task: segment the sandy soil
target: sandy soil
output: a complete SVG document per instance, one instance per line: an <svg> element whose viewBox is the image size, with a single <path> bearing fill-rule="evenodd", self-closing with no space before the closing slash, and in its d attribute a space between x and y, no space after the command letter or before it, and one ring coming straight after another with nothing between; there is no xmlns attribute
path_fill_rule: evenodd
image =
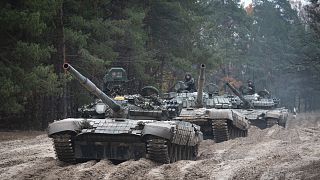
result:
<svg viewBox="0 0 320 180"><path fill-rule="evenodd" d="M285 129L278 126L263 130L251 127L249 131L249 136L245 138L240 138L217 144L210 140L206 140L201 144L199 154L198 160L194 161L181 161L171 164L161 165L150 161L146 159L141 159L137 161L127 161L114 166L109 160L93 161L71 165L65 164L56 160L51 140L44 133L34 132L22 132L0 133L0 179L115 179L209 179L320 179L320 114L303 114L289 121L288 128Z"/></svg>

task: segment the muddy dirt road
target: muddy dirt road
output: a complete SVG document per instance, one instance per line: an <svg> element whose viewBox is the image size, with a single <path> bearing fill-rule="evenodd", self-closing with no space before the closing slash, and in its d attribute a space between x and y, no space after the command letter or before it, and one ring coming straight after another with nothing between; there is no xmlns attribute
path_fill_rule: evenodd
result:
<svg viewBox="0 0 320 180"><path fill-rule="evenodd" d="M198 161L181 161L171 164L160 165L152 162L146 159L141 159L137 161L129 161L116 165L113 164L107 160L95 161L91 161L74 165L68 165L56 160L51 140L44 134L37 132L28 133L24 132L8 133L0 133L0 179L113 179L193 179L306 179L320 179L320 114L299 115L295 120L291 120L287 129L277 126L264 130L260 130L254 127L250 128L249 133L249 137L243 138L239 138L229 141L217 144L210 140L206 140L201 144Z"/></svg>

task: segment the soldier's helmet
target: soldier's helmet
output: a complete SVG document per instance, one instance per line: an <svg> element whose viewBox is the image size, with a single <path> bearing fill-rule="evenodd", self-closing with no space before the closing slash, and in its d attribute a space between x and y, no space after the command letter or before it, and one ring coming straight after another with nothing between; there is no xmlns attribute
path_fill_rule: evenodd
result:
<svg viewBox="0 0 320 180"><path fill-rule="evenodd" d="M249 87L253 86L253 81L252 80L248 80L248 82L247 82Z"/></svg>
<svg viewBox="0 0 320 180"><path fill-rule="evenodd" d="M191 79L192 78L190 73L186 73L185 76L185 81L190 81Z"/></svg>

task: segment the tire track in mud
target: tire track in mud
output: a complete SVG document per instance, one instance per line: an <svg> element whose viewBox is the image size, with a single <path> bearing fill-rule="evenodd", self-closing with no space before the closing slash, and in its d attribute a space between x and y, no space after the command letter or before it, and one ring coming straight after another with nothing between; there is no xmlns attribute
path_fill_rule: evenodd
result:
<svg viewBox="0 0 320 180"><path fill-rule="evenodd" d="M188 180L201 179L208 179L209 177L207 173L201 169L201 166L199 166L200 161L189 161L183 160L171 164L167 164L159 166L153 169L147 174L146 175L146 179L184 179Z"/></svg>
<svg viewBox="0 0 320 180"><path fill-rule="evenodd" d="M126 180L133 179L184 179L188 180L199 179L307 179L320 179L320 129L319 125L320 119L318 115L317 116L307 117L302 116L295 119L290 122L290 127L286 129L278 126L263 130L253 127L249 128L249 136L245 138L239 138L217 144L210 140L206 140L202 142L199 148L199 155L197 161L180 161L170 164L161 165L144 158L136 161L132 160L115 165L108 160L90 161L71 165L56 161L51 141L45 134L26 138L0 142L0 179L108 179Z"/></svg>
<svg viewBox="0 0 320 180"><path fill-rule="evenodd" d="M126 179L145 179L145 174L153 168L157 166L157 163L155 163L149 160L142 158L142 159L135 161L132 160L124 162L114 167L105 177L105 179L128 180Z"/></svg>

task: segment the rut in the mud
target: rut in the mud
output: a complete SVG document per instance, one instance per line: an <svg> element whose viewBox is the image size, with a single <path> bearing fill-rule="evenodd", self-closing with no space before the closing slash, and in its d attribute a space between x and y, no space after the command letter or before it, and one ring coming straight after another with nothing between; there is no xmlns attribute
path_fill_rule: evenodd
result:
<svg viewBox="0 0 320 180"><path fill-rule="evenodd" d="M109 160L94 161L90 161L73 165L68 165L56 160L51 141L45 134L41 135L36 134L32 136L23 138L20 136L15 140L3 139L0 143L0 179L127 179L215 179L219 178L224 179L274 179L278 178L291 179L320 179L320 139L319 115L307 116L301 115L297 118L290 121L287 129L277 126L263 130L251 127L249 131L249 136L245 138L240 138L217 144L210 140L205 140L201 145L199 151L199 156L197 161L181 161L171 164L167 164L161 165L146 159L141 159L137 161L129 161L114 165Z"/></svg>

